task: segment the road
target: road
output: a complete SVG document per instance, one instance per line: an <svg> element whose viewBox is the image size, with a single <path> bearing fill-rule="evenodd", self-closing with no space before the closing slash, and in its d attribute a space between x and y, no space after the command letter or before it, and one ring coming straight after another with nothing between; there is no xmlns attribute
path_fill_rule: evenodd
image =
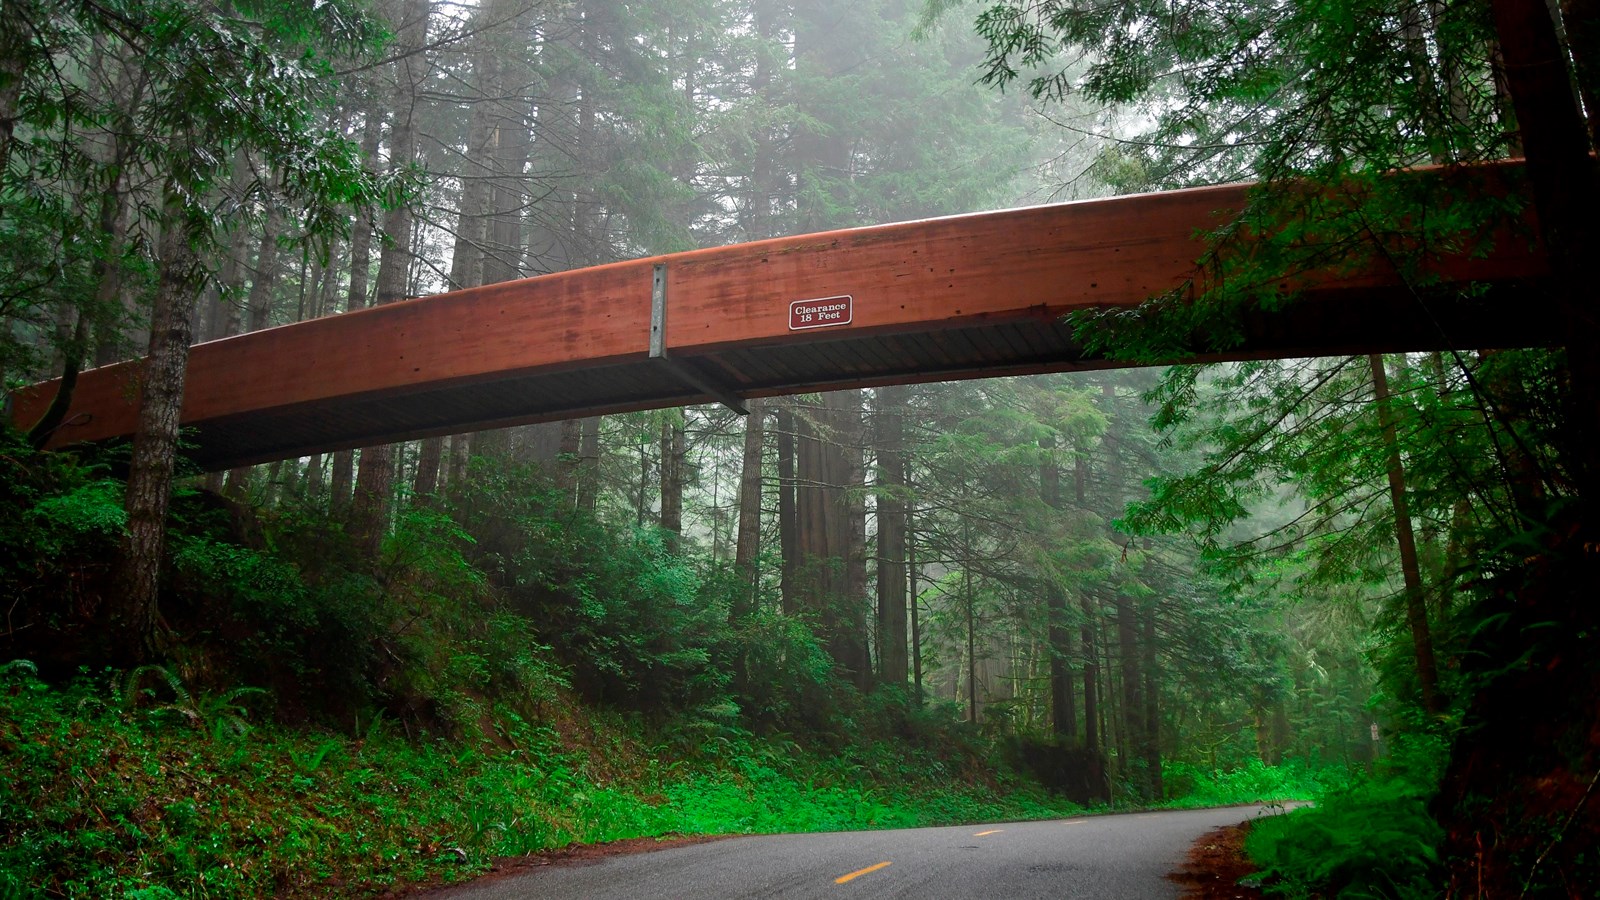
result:
<svg viewBox="0 0 1600 900"><path fill-rule="evenodd" d="M885 831L743 837L546 868L525 875L460 886L428 896L458 900L523 900L527 898L846 898L1045 898L1088 900L1136 900L1179 897L1180 889L1164 877L1180 866L1190 845L1205 832L1259 815L1259 807L1128 814L1047 821Z"/></svg>

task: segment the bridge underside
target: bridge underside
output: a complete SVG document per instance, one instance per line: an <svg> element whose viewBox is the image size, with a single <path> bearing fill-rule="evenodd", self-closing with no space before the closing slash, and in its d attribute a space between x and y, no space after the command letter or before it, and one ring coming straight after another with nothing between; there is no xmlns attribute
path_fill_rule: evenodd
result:
<svg viewBox="0 0 1600 900"><path fill-rule="evenodd" d="M1060 317L1083 308L1128 307L1193 280L1205 244L1196 237L1242 205L1245 187L1227 186L999 212L794 237L627 262L444 294L257 332L193 347L182 421L193 430L193 459L209 470L403 439L579 416L838 388L1108 367L1118 362L1086 356ZM1215 358L1281 357L1430 349L1532 346L1556 341L1542 254L1516 239L1497 241L1495 253L1442 260L1435 273L1447 284L1482 284L1469 298L1438 290L1421 300L1389 272L1366 269L1303 279L1312 288L1285 312L1252 314L1241 346ZM138 363L127 363L83 373L55 445L126 437L136 421ZM51 381L16 393L13 418L24 427L39 419L56 390Z"/></svg>

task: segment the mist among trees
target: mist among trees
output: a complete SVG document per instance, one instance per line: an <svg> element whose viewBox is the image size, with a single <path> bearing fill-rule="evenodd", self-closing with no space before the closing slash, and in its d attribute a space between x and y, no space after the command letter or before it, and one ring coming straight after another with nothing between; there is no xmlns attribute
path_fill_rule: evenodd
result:
<svg viewBox="0 0 1600 900"><path fill-rule="evenodd" d="M854 828L1058 815L1075 809L1318 798L1318 809L1259 830L1251 853L1284 890L1407 897L1486 891L1576 896L1596 879L1594 655L1595 299L1581 268L1596 203L1592 12L1578 4L1101 4L871 0L482 0L22 3L0 9L0 364L7 390L127 359L143 357L140 429L131 444L42 451L67 409L8 426L0 453L1 715L0 897L181 887L209 877L220 896L352 894L476 871L494 857L634 835ZM179 418L189 345L387 303L638 257L868 224L1237 180L1261 182L1241 217L1211 237L1206 283L1130 311L1075 316L1080 341L1136 368L844 390L750 401L748 415L712 405L533 424L202 473L186 462ZM1390 353L1170 367L1157 362L1232 349L1245 318L1294 302L1278 285L1333 258L1347 265L1375 233L1406 249L1387 261L1420 305L1439 295L1428 261L1485 239L1541 242L1564 329L1549 348ZM1526 157L1512 197L1476 189L1479 163ZM320 875L302 870L298 847L335 854ZM1343 841L1375 819L1400 823L1381 838ZM1426 165L1435 173L1397 188L1385 173ZM1537 234L1512 229L1531 207Z"/></svg>

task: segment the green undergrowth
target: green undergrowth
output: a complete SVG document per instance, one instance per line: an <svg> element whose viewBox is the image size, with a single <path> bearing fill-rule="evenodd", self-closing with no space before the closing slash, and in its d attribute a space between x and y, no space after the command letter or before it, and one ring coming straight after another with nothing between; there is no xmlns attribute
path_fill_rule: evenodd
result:
<svg viewBox="0 0 1600 900"><path fill-rule="evenodd" d="M1165 808L1198 808L1262 803L1269 804L1312 799L1332 785L1344 783L1346 770L1339 767L1314 767L1291 759L1273 767L1255 758L1232 769L1213 771L1182 762L1167 763L1163 768L1163 775L1168 785L1168 799L1159 805Z"/></svg>
<svg viewBox="0 0 1600 900"><path fill-rule="evenodd" d="M1335 897L1416 900L1440 896L1441 869L1438 848L1445 834L1427 808L1437 789L1445 752L1443 740L1430 735L1413 735L1396 745L1394 755L1370 777L1363 777L1332 787L1318 795L1314 804L1283 815L1257 819L1246 840L1246 852L1260 868L1260 879L1270 895L1297 898Z"/></svg>
<svg viewBox="0 0 1600 900"><path fill-rule="evenodd" d="M582 843L674 834L718 834L898 827L1068 815L1074 807L1018 785L964 778L936 758L880 741L817 754L788 742L735 734L707 742L690 758L648 742L625 722L567 721L560 732L503 708L492 710L495 732L477 741L407 738L381 719L354 735L300 731L273 724L251 708L267 699L253 692L193 697L162 668L47 686L24 664L11 664L0 684L0 897L73 896L138 897L364 896L412 883L463 878L485 870L493 859ZM588 744L574 748L571 733L579 733Z"/></svg>

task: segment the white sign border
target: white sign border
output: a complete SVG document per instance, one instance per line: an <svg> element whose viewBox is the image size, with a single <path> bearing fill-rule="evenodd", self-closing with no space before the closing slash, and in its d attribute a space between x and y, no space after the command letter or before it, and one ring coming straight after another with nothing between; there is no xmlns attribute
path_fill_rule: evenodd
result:
<svg viewBox="0 0 1600 900"><path fill-rule="evenodd" d="M810 330L820 328L835 327L852 324L853 320L854 303L853 296L847 294L819 298L791 301L789 311L788 326L790 331ZM849 317L843 321L827 322L809 325L795 326L796 307L805 304L817 304L840 299L849 301Z"/></svg>

